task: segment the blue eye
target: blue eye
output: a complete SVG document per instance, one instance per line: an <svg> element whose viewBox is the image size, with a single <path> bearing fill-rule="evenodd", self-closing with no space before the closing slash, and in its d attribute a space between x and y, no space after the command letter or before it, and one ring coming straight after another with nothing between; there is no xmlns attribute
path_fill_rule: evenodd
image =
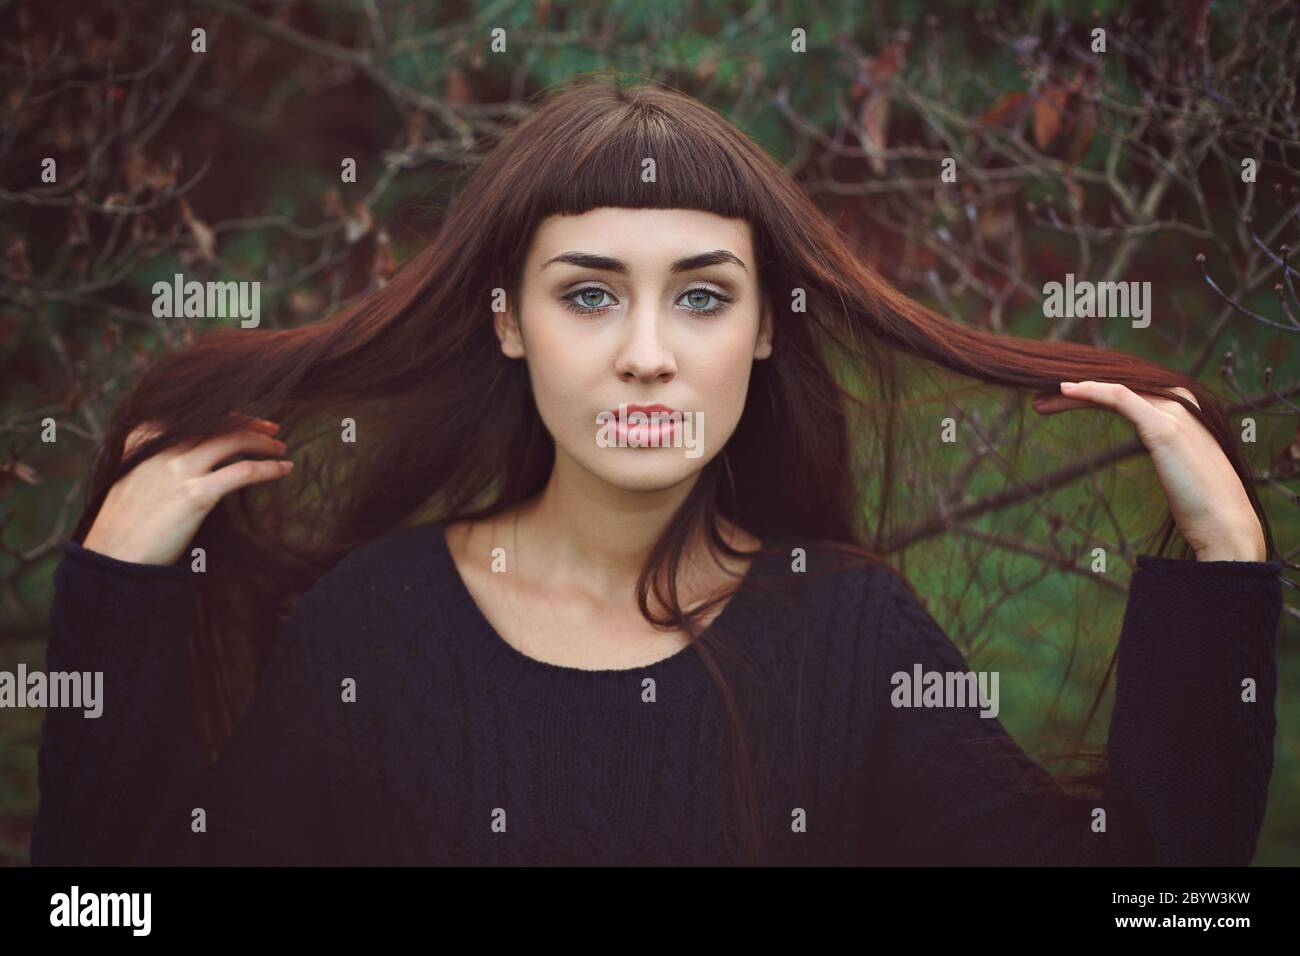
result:
<svg viewBox="0 0 1300 956"><path fill-rule="evenodd" d="M717 304L711 307L707 307L703 304L697 305L688 304L687 307L698 314L705 315L713 315L721 311L726 305L732 301L730 297L721 294L705 287L697 287L686 291L681 298L686 299L692 296L701 296L707 301L711 299L717 300Z"/></svg>
<svg viewBox="0 0 1300 956"><path fill-rule="evenodd" d="M612 303L599 301L601 296L613 296L605 290L595 286L579 289L562 297L561 301L568 310L580 314L595 314L608 308ZM688 290L679 298L679 302L693 296L696 304L687 304L686 308L698 315L713 315L723 310L727 304L733 301L731 297L704 287L695 287ZM717 299L717 304L710 307L700 302L701 298L706 302ZM597 301L592 301L593 296Z"/></svg>
<svg viewBox="0 0 1300 956"><path fill-rule="evenodd" d="M593 295L597 297L611 295L606 290L595 287L585 287L567 295L562 300L570 310L584 314L598 312L608 307L610 303L592 302L588 299L584 301L574 301L575 297L582 299Z"/></svg>

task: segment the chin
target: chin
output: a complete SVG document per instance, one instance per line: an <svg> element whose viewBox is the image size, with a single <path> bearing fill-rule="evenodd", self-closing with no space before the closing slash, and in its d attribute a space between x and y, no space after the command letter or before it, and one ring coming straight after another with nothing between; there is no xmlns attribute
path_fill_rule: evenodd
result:
<svg viewBox="0 0 1300 956"><path fill-rule="evenodd" d="M697 475L706 462L706 458L686 459L682 448L627 449L601 449L602 453L595 461L587 460L586 467L607 483L623 491L651 492L669 489Z"/></svg>

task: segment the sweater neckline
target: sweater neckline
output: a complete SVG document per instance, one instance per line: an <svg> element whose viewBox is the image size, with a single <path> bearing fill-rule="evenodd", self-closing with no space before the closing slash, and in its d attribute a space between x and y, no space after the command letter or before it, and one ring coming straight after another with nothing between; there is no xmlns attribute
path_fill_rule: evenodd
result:
<svg viewBox="0 0 1300 956"><path fill-rule="evenodd" d="M449 641L457 646L468 665L482 678L517 697L551 705L612 708L641 705L645 679L653 679L656 703L668 703L693 696L709 682L708 671L693 642L660 660L644 666L594 670L549 662L527 655L505 640L496 630L477 603L455 563L447 543L445 523L435 522L435 561L440 577L450 582ZM732 594L703 633L707 637L731 627L745 615L753 595L750 591L739 590ZM741 579L741 588L761 572L760 563L774 560L774 555L757 554ZM770 538L760 536L764 548L772 543Z"/></svg>

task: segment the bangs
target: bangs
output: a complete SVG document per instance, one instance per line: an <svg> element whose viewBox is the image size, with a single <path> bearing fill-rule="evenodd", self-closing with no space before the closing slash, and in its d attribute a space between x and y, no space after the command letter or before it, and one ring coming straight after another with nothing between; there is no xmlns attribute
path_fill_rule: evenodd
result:
<svg viewBox="0 0 1300 956"><path fill-rule="evenodd" d="M748 170L737 168L736 157L744 154L740 142L724 142L719 118L703 115L695 125L650 103L633 102L611 111L595 111L564 125L538 159L542 168L536 169L533 222L550 215L577 215L599 207L691 209L757 222L762 204L753 186L762 180Z"/></svg>

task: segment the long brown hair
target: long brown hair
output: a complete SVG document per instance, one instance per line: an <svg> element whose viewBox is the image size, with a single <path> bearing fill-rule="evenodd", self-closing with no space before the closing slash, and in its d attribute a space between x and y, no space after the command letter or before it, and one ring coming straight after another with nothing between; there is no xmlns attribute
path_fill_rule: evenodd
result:
<svg viewBox="0 0 1300 956"><path fill-rule="evenodd" d="M688 542L702 530L715 553L737 554L718 532L719 515L759 536L789 535L801 544L875 563L903 509L897 479L906 363L914 360L979 382L1025 392L1054 391L1061 380L1101 379L1181 402L1210 429L1240 476L1264 525L1270 557L1277 552L1230 425L1215 398L1196 381L1144 359L1073 343L1012 338L956 323L911 300L852 252L846 239L777 162L715 111L673 89L588 76L552 93L482 159L450 207L433 242L408 260L384 287L323 319L292 330L215 329L154 363L117 409L94 464L87 505L73 536L81 541L110 486L139 461L175 443L228 430L230 411L277 420L299 466L291 477L230 496L207 518L193 543L209 555L189 650L197 716L210 758L230 732L291 603L346 552L386 532L423 521L483 518L505 511L541 491L553 463L554 445L534 406L524 364L502 355L491 322L494 289L516 301L521 269L535 229L545 217L611 206L697 209L746 220L752 228L762 287L775 321L773 354L755 365L743 418L723 451L712 458L654 550L638 581L638 603L646 619L700 635L699 621L728 594L687 610L677 601L676 572ZM727 710L732 788L746 859L758 863L759 829L753 775L725 644L707 637L696 641ZM158 423L162 431L123 458L123 439L140 422ZM341 418L354 418L360 439L355 445L338 441ZM639 173L645 158L656 160L657 182L644 183ZM1166 514L1158 551L1168 550L1176 529ZM1198 397L1199 409L1169 390L1180 385ZM649 603L651 584L664 614L656 616Z"/></svg>

